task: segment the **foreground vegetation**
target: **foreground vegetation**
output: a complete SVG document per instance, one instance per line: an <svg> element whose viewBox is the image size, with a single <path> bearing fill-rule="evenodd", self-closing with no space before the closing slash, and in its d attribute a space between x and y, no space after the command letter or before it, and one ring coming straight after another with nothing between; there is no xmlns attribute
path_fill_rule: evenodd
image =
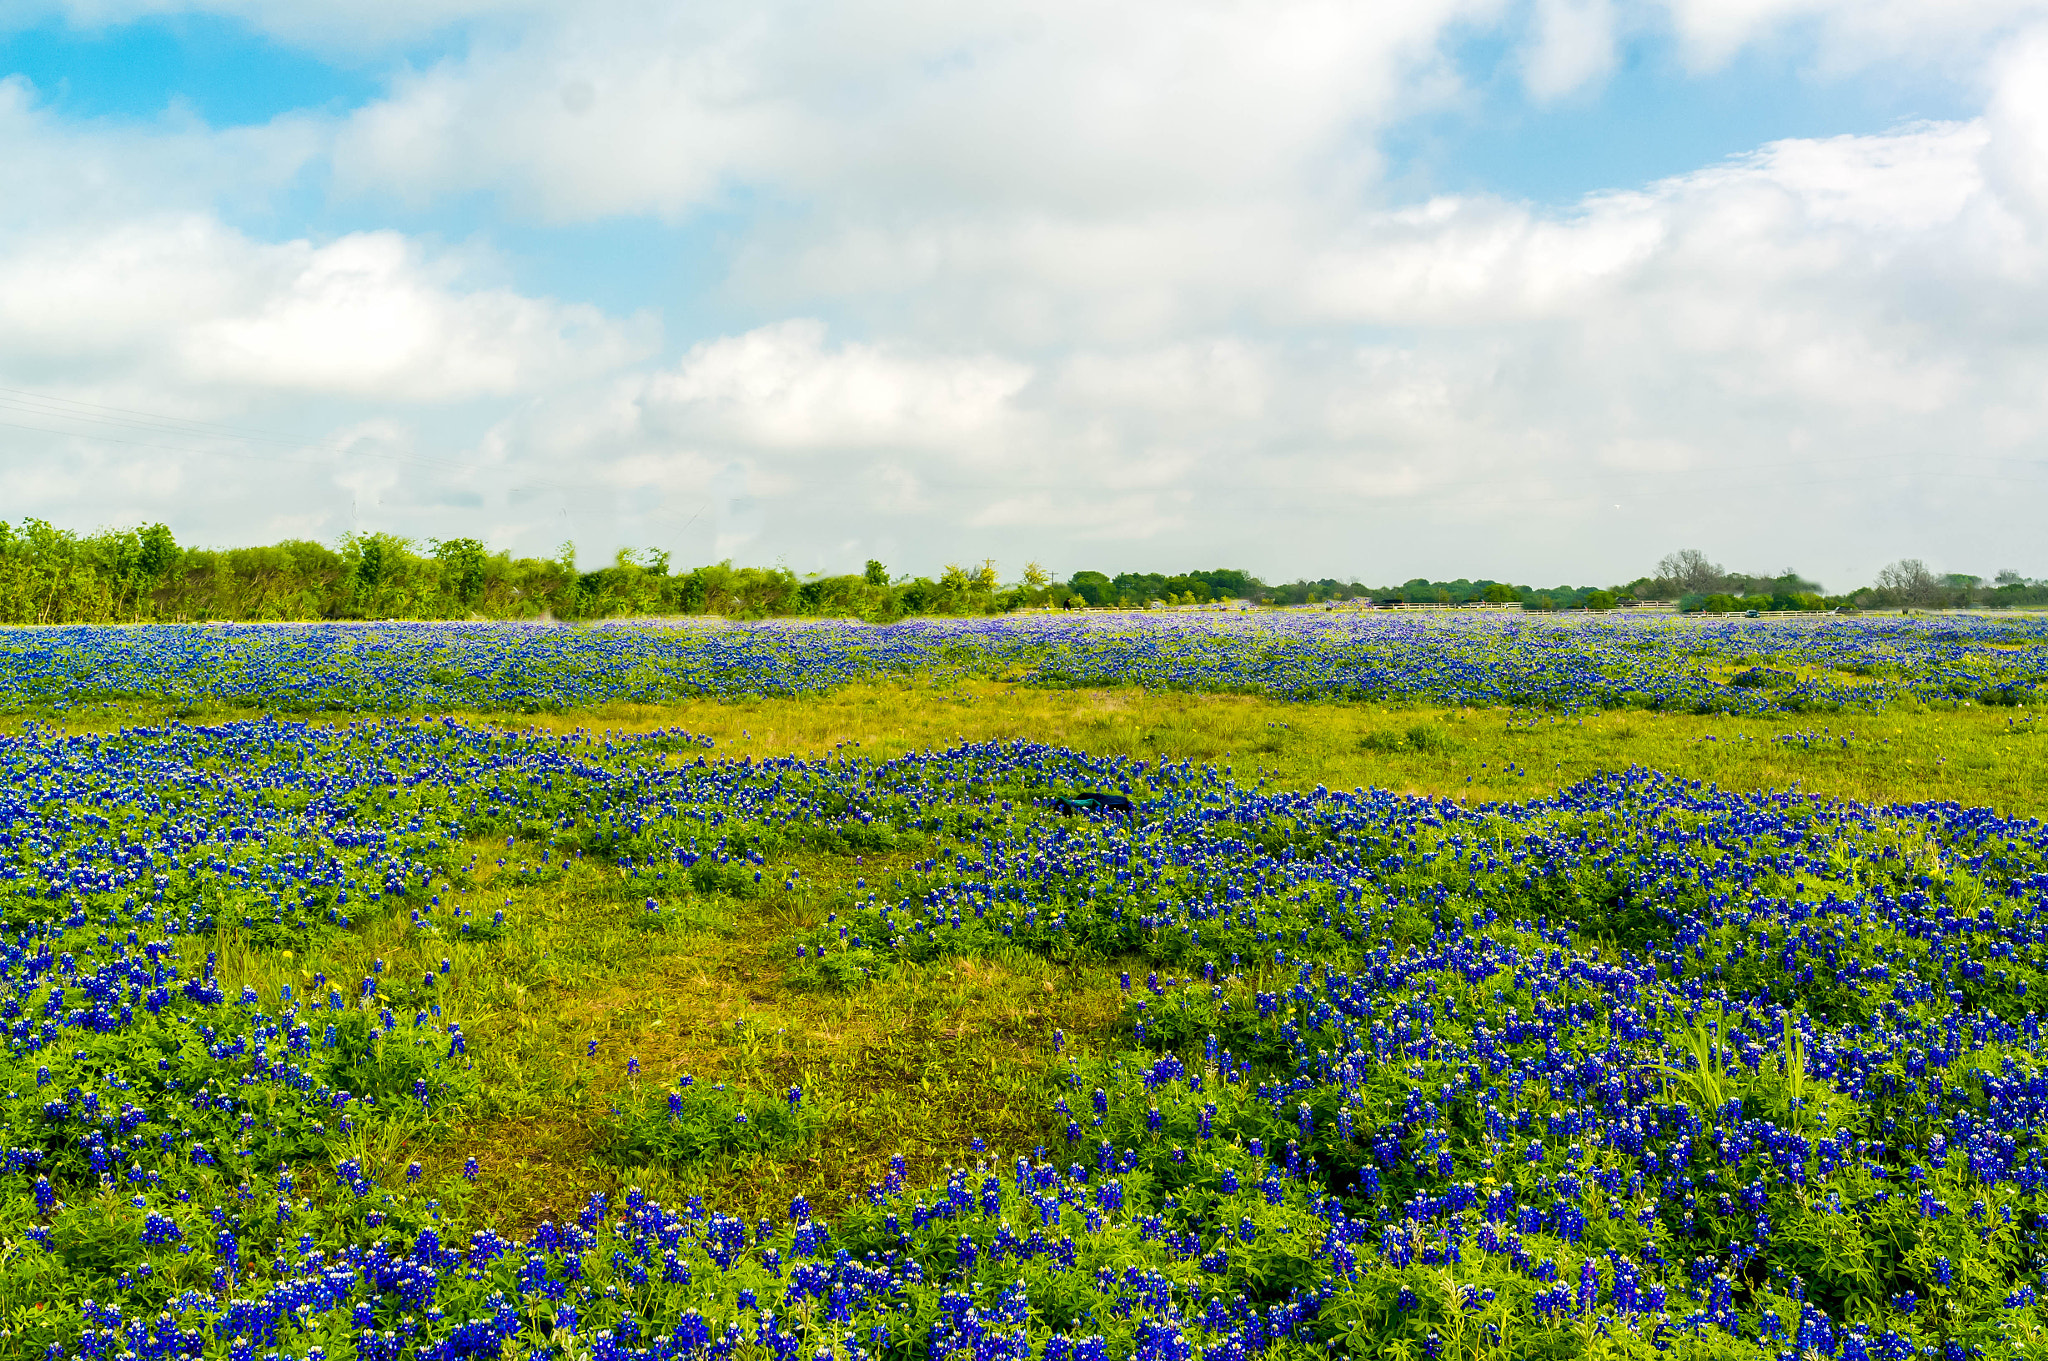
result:
<svg viewBox="0 0 2048 1361"><path fill-rule="evenodd" d="M895 678L517 716L286 721L237 707L253 697L96 696L12 725L1 806L0 1355L1088 1356L1410 1355L2025 1356L2041 1347L2039 997L2047 760L2029 708L1892 701L1857 715L1480 708L1118 688L1021 688L952 662Z"/></svg>

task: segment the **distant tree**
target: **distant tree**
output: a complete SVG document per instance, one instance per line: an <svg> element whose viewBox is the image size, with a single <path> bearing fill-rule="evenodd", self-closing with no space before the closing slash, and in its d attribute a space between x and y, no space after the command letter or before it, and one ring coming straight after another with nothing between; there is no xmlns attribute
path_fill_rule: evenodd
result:
<svg viewBox="0 0 2048 1361"><path fill-rule="evenodd" d="M111 546L114 572L118 579L116 589L118 610L123 614L140 615L149 613L147 597L171 575L182 559L182 552L168 526L158 523L123 533L104 532L94 538Z"/></svg>
<svg viewBox="0 0 2048 1361"><path fill-rule="evenodd" d="M1748 593L1765 594L1781 600L1821 594L1821 586L1789 567L1775 577L1765 580L1755 580L1744 583Z"/></svg>
<svg viewBox="0 0 2048 1361"><path fill-rule="evenodd" d="M1902 605L1927 607L1944 602L1947 592L1944 584L1921 559L1910 558L1896 561L1881 569L1875 581L1876 590L1885 602Z"/></svg>
<svg viewBox="0 0 2048 1361"><path fill-rule="evenodd" d="M432 555L442 568L444 585L463 606L472 606L481 594L486 577L488 554L483 543L473 538L457 538L446 540L428 540Z"/></svg>
<svg viewBox="0 0 2048 1361"><path fill-rule="evenodd" d="M161 523L155 523L135 531L135 551L131 566L135 575L145 581L153 584L164 579L178 562L181 552L170 529Z"/></svg>
<svg viewBox="0 0 2048 1361"><path fill-rule="evenodd" d="M1989 604L2003 607L2048 604L2048 579L2031 581L2015 569L2006 568L1998 571L1993 588L1978 593L1980 599Z"/></svg>
<svg viewBox="0 0 2048 1361"><path fill-rule="evenodd" d="M1489 603L1514 603L1518 597L1514 587L1505 583L1490 583L1485 590L1482 598Z"/></svg>
<svg viewBox="0 0 2048 1361"><path fill-rule="evenodd" d="M1246 572L1234 569L1213 569L1215 570L1187 572L1188 579L1205 584L1215 597L1223 599L1255 598L1263 592L1264 586L1257 578Z"/></svg>
<svg viewBox="0 0 2048 1361"><path fill-rule="evenodd" d="M397 535L380 532L350 534L344 538L342 546L343 555L350 565L350 573L358 588L372 591L395 583L405 568L413 541Z"/></svg>
<svg viewBox="0 0 2048 1361"><path fill-rule="evenodd" d="M888 570L882 562L876 559L868 559L865 564L863 580L870 587L886 587L889 583Z"/></svg>
<svg viewBox="0 0 2048 1361"><path fill-rule="evenodd" d="M1068 584L1068 589L1092 607L1115 603L1116 597L1114 583L1106 574L1095 571L1082 571L1074 574Z"/></svg>
<svg viewBox="0 0 2048 1361"><path fill-rule="evenodd" d="M359 586L373 591L382 584L388 573L389 554L382 535L365 536L356 546L354 569L354 577Z"/></svg>
<svg viewBox="0 0 2048 1361"><path fill-rule="evenodd" d="M1657 575L1679 594L1706 593L1714 591L1723 584L1726 574L1721 566L1712 562L1698 549L1685 549L1668 555L1659 562Z"/></svg>
<svg viewBox="0 0 2048 1361"><path fill-rule="evenodd" d="M1031 561L1024 567L1022 578L1024 585L1034 592L1043 590L1051 584L1052 576L1048 569L1036 561Z"/></svg>

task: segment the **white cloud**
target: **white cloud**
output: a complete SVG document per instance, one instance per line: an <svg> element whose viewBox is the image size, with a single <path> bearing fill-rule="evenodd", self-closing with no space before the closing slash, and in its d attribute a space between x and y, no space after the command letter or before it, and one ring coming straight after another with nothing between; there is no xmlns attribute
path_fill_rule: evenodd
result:
<svg viewBox="0 0 2048 1361"><path fill-rule="evenodd" d="M82 222L115 222L177 208L210 210L225 203L234 206L269 205L323 150L327 136L315 118L288 114L262 126L215 131L184 116L171 116L151 125L68 122L45 111L36 88L21 75L0 76L0 180L0 230L46 230Z"/></svg>
<svg viewBox="0 0 2048 1361"><path fill-rule="evenodd" d="M1247 47L1316 45L1355 20L1352 5L1288 6L1262 34L1256 20L1273 8L1208 4L1192 11L1140 5L1095 10L1061 0L947 7L906 0L865 0L785 15L813 37L783 37L776 46L813 63L807 73L822 85L914 52L919 74L977 76L988 70L991 50L1007 61L1035 44L1085 58L1092 48L1143 55L1251 34ZM324 0L20 0L0 22L23 26L54 15L83 30L103 30L146 17L203 14L228 16L280 41L334 53L379 54L467 32L503 49L539 31L556 36L658 28L676 9L648 0L609 0L600 6L571 0L359 0L343 7ZM1818 33L1822 59L1837 66L1898 59L1945 60L2042 17L2042 0L1622 0L1621 11L1632 22L1669 22L1701 63L1723 62L1746 45L1772 41L1795 29ZM1541 36L1571 30L1565 41L1585 58L1599 49L1599 0L1526 0ZM742 25L749 10L699 6L695 26ZM1379 28L1433 20L1428 11L1377 16ZM1063 88L1087 88L1073 63L1061 63L1053 75ZM1484 18L1513 12L1507 3L1489 3L1466 10ZM753 6L752 14L776 22L774 12ZM1160 23L1190 13L1193 24Z"/></svg>
<svg viewBox="0 0 2048 1361"><path fill-rule="evenodd" d="M1986 120L1991 137L1985 168L2007 205L2028 222L2037 240L2048 233L2048 25L2025 34L2000 55L1993 68L1994 94Z"/></svg>
<svg viewBox="0 0 2048 1361"><path fill-rule="evenodd" d="M912 0L847 0L828 6L714 0L682 9L632 0L595 6L453 3L447 13L492 14L492 37L394 81L390 94L349 117L335 148L339 180L354 191L422 200L487 189L557 222L642 212L674 218L756 194L801 205L852 230L905 231L930 241L984 227L999 238L1035 224L1070 233L1117 222L1156 226L1171 215L1262 205L1269 216L1355 195L1372 184L1375 131L1461 93L1443 45L1468 31L1527 29L1523 81L1538 101L1596 86L1615 66L1619 33L1672 32L1696 67L1719 67L1743 49L1813 35L1813 61L1837 74L1881 62L1944 69L1968 81L1994 45L2048 14L2047 0L1426 0L1391 7L1294 0L1249 7L1230 0L1140 0L1109 7L1073 0L949 7ZM242 11L270 28L303 24L299 0L249 1Z"/></svg>
<svg viewBox="0 0 2048 1361"><path fill-rule="evenodd" d="M272 204L317 155L322 136L310 120L287 118L262 128L217 133L174 117L152 123L64 121L47 112L24 80L0 80L0 258L0 500L76 527L167 518L188 533L221 540L343 530L414 504L460 498L469 463L452 455L474 440L474 423L458 432L447 414L477 402L529 397L643 359L659 341L654 317L612 318L594 307L519 294L487 251L439 246L388 230L266 240L230 223L229 210Z"/></svg>
<svg viewBox="0 0 2048 1361"><path fill-rule="evenodd" d="M682 9L627 6L585 10L398 80L390 97L357 113L342 134L336 161L346 184L422 197L492 187L564 221L639 210L676 216L738 189L852 204L884 217L966 208L1090 216L1299 188L1304 175L1353 183L1362 151L1356 132L1384 117L1433 56L1448 21L1494 9L1490 0L1429 0L1386 8L1304 0L1257 6L1148 0L1108 8L1075 0L1016 6L934 6L915 0L867 0L831 6L714 3Z"/></svg>
<svg viewBox="0 0 2048 1361"><path fill-rule="evenodd" d="M838 342L815 322L785 323L699 346L677 367L634 389L629 421L590 432L576 456L602 462L604 449L667 450L666 496L687 504L712 470L745 469L757 552L867 526L929 545L929 556L1079 554L1126 563L1210 559L1239 541L1260 561L1365 573L1501 571L1596 575L1595 562L1647 563L1680 539L1774 568L1788 558L1842 586L1902 552L1962 564L2031 544L2042 499L2022 459L2048 446L2048 395L2037 381L2048 302L2043 233L2028 197L2041 161L2032 48L2014 50L1990 118L1870 136L1779 142L1736 161L1554 213L1479 197L1365 215L1262 290L1256 326L1215 321L1189 334L1068 342L1034 354L1003 344L966 352L910 342ZM1052 270L1021 275L1048 298L1084 308L1083 289Z"/></svg>
<svg viewBox="0 0 2048 1361"><path fill-rule="evenodd" d="M649 333L613 322L593 308L526 298L500 287L465 288L460 258L435 257L393 232L351 234L329 243L253 241L207 216L140 219L102 231L11 239L0 253L0 360L41 365L61 355L80 373L147 377L156 382L248 392L343 396L401 402L449 402L485 395L510 395L533 386L615 367L645 351Z"/></svg>
<svg viewBox="0 0 2048 1361"><path fill-rule="evenodd" d="M1667 11L1693 62L1703 67L1720 66L1746 46L1782 40L1793 29L1806 29L1818 37L1815 55L1821 64L1837 73L1882 62L1975 68L1989 46L2048 15L2043 0L1655 0L1654 8Z"/></svg>
<svg viewBox="0 0 2048 1361"><path fill-rule="evenodd" d="M826 134L813 113L765 84L776 74L760 68L764 18L750 19L737 7L712 5L645 23L607 26L600 11L562 30L548 29L508 48L493 46L396 79L390 96L356 112L341 130L334 161L341 184L358 192L392 193L417 202L474 189L502 190L553 219L585 221L622 213L653 212L674 216L715 201L736 178L769 175L806 141Z"/></svg>
<svg viewBox="0 0 2048 1361"><path fill-rule="evenodd" d="M446 401L481 395L511 396L541 386L611 369L648 349L648 328L621 327L592 307L532 299L503 288L463 289L452 262L427 258L415 244L392 232L354 234L320 247L299 241L265 249L252 265L244 306L186 331L179 347L184 368L201 380L271 388L294 387L395 400Z"/></svg>
<svg viewBox="0 0 2048 1361"><path fill-rule="evenodd" d="M650 380L642 400L654 423L679 436L792 452L871 449L967 450L996 433L1000 417L1031 377L1027 366L988 355L930 356L895 352L886 347L858 344L827 348L823 324L802 319L695 346L676 369Z"/></svg>
<svg viewBox="0 0 2048 1361"><path fill-rule="evenodd" d="M1551 100L1573 92L1608 75L1616 60L1615 17L1610 0L1535 0L1534 42L1525 59L1525 84L1537 100Z"/></svg>
<svg viewBox="0 0 2048 1361"><path fill-rule="evenodd" d="M22 463L3 488L20 503L85 506L116 481L140 504L263 505L302 524L378 515L411 532L449 532L454 485L482 501L469 526L538 549L637 534L678 552L836 567L905 544L920 568L988 552L1073 566L1240 560L1272 571L1609 575L1687 541L1752 565L1798 564L1842 585L1902 552L1956 561L1988 544L2032 545L2042 497L2009 464L2048 446L2048 400L2039 384L2048 296L2048 38L2014 36L2040 4L1813 0L1432 0L1396 7L1333 3L935 6L916 0L853 0L836 6L468 3L370 9L354 39L328 31L317 6L249 1L229 11L290 40L373 49L457 23L476 33L357 112L222 135L171 121L142 129L54 123L20 81L0 83L0 157L30 191L0 204L0 381L38 373L94 399L190 413L311 412L354 451L307 476L277 472L240 487L113 476L114 455L68 446L76 476ZM1389 124L1461 98L1445 46L1475 31L1523 37L1521 78L1538 102L1597 88L1627 40L1668 27L1698 66L1812 32L1811 59L1829 71L1949 65L1988 91L1985 116L1864 136L1779 141L1732 161L1554 211L1477 194L1389 204L1375 178L1375 140ZM726 213L734 262L714 302L726 323L652 360L652 324L511 290L486 255L383 230L264 240L220 205L237 191L265 203L328 167L352 216L391 201L493 203L556 223ZM411 458L486 470L395 475Z"/></svg>

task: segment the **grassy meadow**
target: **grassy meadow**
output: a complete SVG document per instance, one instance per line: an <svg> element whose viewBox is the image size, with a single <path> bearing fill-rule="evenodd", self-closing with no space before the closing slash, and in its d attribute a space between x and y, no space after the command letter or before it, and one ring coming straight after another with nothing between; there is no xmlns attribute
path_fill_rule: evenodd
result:
<svg viewBox="0 0 2048 1361"><path fill-rule="evenodd" d="M1478 705L1317 694L1330 636L1086 634L1059 643L1059 674L1025 668L1026 634L901 636L915 665L839 665L866 637L673 641L473 632L181 640L169 662L98 636L18 667L0 755L0 1357L549 1357L580 1361L1247 1361L1253 1357L2026 1357L2048 1343L2035 1298L2048 1288L2048 1068L2037 1063L2048 872L2048 745L2038 720L2042 640L2006 642L1842 630L1818 662L1788 633L1670 662L1710 636L1594 626L1449 635L1394 679L1439 697L1483 690L1494 653L1564 701L1597 655L1616 688L1596 703ZM721 695L623 698L665 647ZM1883 702L1820 711L1805 666L1852 690L1888 673ZM107 657L171 677L166 698L102 683ZM1132 800L1130 813L1079 806L1091 790Z"/></svg>
<svg viewBox="0 0 2048 1361"><path fill-rule="evenodd" d="M1602 710L1566 715L1506 707L1487 709L1338 701L1282 702L1258 696L1199 694L1129 688L1038 690L977 678L941 685L856 684L825 693L642 705L612 702L569 713L527 716L451 709L461 721L549 731L643 732L676 727L710 737L725 757L819 756L854 745L870 757L893 757L965 742L1024 739L1100 754L1211 764L1286 789L1378 787L1437 797L1483 800L1539 797L1592 774L1642 766L1739 789L1799 788L1817 796L1881 803L1950 800L2016 814L2040 813L2048 802L2048 746L2037 708L1899 705L1878 713L1706 715L1648 710ZM259 717L263 710L227 705L119 704L66 713L58 722L67 731L111 731L130 724L227 722ZM0 719L0 731L17 730L28 719Z"/></svg>
<svg viewBox="0 0 2048 1361"><path fill-rule="evenodd" d="M1057 965L1023 949L992 958L892 964L861 989L822 987L790 959L787 941L822 922L832 902L950 847L936 836L905 848L850 855L791 851L768 860L765 885L799 871L799 889L746 898L704 893L657 932L620 910L634 890L616 869L579 860L543 886L529 882L537 851L477 838L469 847L478 866L454 907L505 908L510 927L483 952L463 954L441 992L444 1006L463 1016L478 1056L473 1104L461 1125L359 1150L367 1165L395 1174L419 1159L454 1223L532 1224L571 1217L592 1192L639 1184L658 1199L697 1195L754 1214L801 1194L829 1204L882 1179L891 1156L911 1154L910 1176L933 1175L975 1136L1012 1155L1050 1141L1056 1065L1047 1036L1061 1029L1072 1046L1112 1049L1131 1021L1114 964ZM1576 716L1120 690L1045 691L974 680L948 687L859 685L823 695L643 706L616 704L562 716L453 715L466 722L565 733L643 733L675 728L711 737L718 758L814 757L852 748L880 760L957 744L1028 739L1101 755L1209 763L1274 790L1375 788L1475 802L1542 798L1592 774L1643 767L1736 790L1800 789L1814 796L1885 804L1945 800L2021 816L2048 815L2048 736L2031 712L1972 707L1819 718L1604 712ZM756 1091L801 1086L824 1122L799 1156L743 1150L693 1160L687 1172L607 1156L606 1130L617 1103L682 1076ZM327 943L319 966L336 976L364 972L377 959L399 977L432 969L446 943L393 916ZM310 962L249 945L230 927L215 940L228 990L309 981ZM68 717L66 728L87 733L166 719L164 712L125 707ZM252 713L219 707L176 720L196 724L246 720ZM474 1183L458 1174L483 1149Z"/></svg>

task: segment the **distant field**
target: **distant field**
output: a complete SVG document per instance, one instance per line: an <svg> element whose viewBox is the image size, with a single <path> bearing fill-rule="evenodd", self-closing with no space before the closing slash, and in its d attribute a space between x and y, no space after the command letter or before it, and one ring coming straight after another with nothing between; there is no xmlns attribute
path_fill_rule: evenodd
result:
<svg viewBox="0 0 2048 1361"><path fill-rule="evenodd" d="M271 712L575 712L606 704L823 694L855 682L903 682L948 687L968 679L1002 680L1033 688L1117 688L1582 712L1618 708L1679 712L1778 713L1869 712L1902 704L2028 706L2048 695L2048 617L2019 616L1801 618L1265 613L1246 616L1042 615L895 624L580 626L484 624L265 625L23 629L0 632L0 712L54 716L96 711L187 712L250 708Z"/></svg>
<svg viewBox="0 0 2048 1361"><path fill-rule="evenodd" d="M1829 633L1634 633L1596 620L1499 637L1267 632L1040 637L938 630L834 636L726 639L722 695L648 692L663 648L706 645L568 629L534 636L332 631L313 653L267 635L187 638L154 660L98 637L0 662L12 714L0 790L0 1355L451 1356L1099 1357L1716 1355L2035 1355L2048 1083L2036 1018L2048 894L2048 761L2031 688L2048 636L2023 623ZM1490 649L1553 707L1466 703L1466 647ZM1395 695L1361 700L1358 678L1398 648L1436 649ZM447 661L491 655L515 703L443 703L477 676ZM1671 701L1606 709L1558 689L1574 674ZM1868 707L1815 712L1822 678ZM1130 800L1128 811L1059 803L1091 792ZM1230 684L1185 680L1205 655Z"/></svg>

